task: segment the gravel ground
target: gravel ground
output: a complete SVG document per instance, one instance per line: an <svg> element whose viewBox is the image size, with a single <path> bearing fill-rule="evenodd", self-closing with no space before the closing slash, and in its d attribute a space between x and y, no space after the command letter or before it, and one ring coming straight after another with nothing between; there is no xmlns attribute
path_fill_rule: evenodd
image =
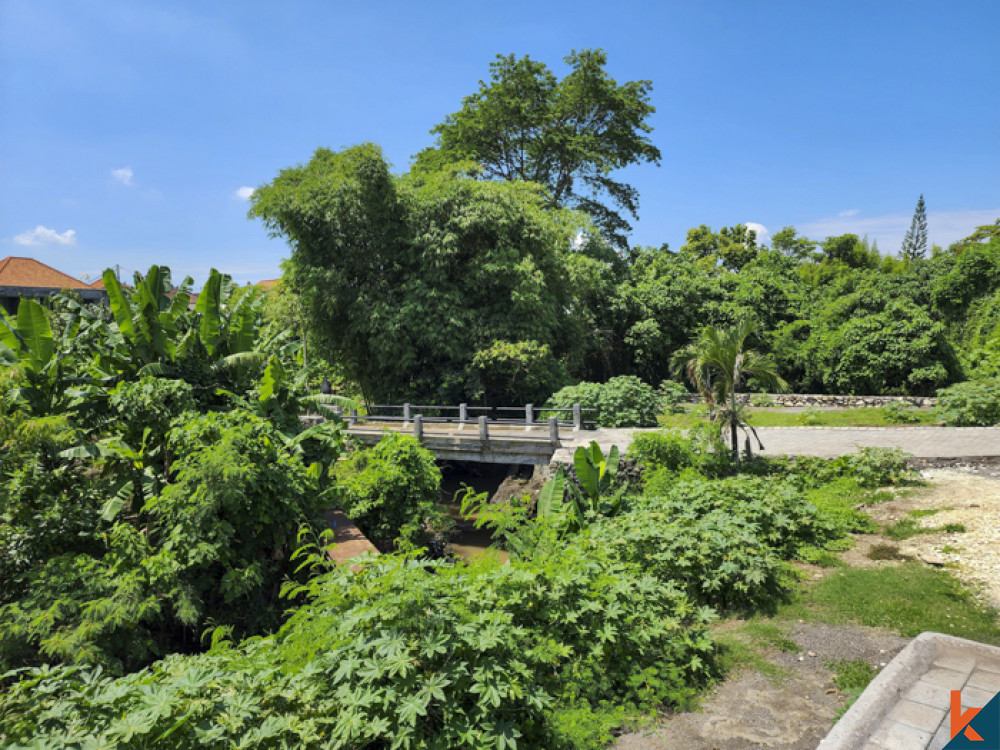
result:
<svg viewBox="0 0 1000 750"><path fill-rule="evenodd" d="M908 640L888 631L857 626L799 623L788 635L803 649L800 654L773 652L767 658L790 671L788 677L776 683L757 673L740 674L718 685L704 700L700 711L666 715L651 728L621 735L615 745L618 750L660 750L679 748L687 750L749 750L754 747L775 750L812 750L829 730L848 698L835 689L827 662L838 659L861 659L882 667L905 646ZM896 564L868 559L867 552L875 544L897 544L900 551L934 566L944 565L988 603L1000 608L1000 472L995 467L983 469L927 469L922 474L929 486L904 490L899 498L867 508L879 523L891 523L906 517L911 510L939 510L918 520L924 527L939 527L952 523L964 524L967 532L920 535L898 543L878 535L858 536L855 548L842 556L854 568ZM808 565L808 571L815 577L826 575L826 571Z"/></svg>
<svg viewBox="0 0 1000 750"><path fill-rule="evenodd" d="M906 518L910 510L938 510L935 514L918 519L920 525L927 528L943 527L948 524L962 524L967 530L963 533L939 533L920 535L897 543L901 552L933 564L947 564L952 573L978 594L984 602L1000 610L1000 473L995 467L987 470L928 469L921 474L930 484L889 503L879 504L868 509L873 518L883 524Z"/></svg>

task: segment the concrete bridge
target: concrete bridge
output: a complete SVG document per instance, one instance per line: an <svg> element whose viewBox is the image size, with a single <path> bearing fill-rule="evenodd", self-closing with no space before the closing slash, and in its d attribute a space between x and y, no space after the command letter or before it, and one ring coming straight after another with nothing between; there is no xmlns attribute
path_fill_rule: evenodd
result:
<svg viewBox="0 0 1000 750"><path fill-rule="evenodd" d="M467 461L484 463L549 465L556 451L579 442L592 423L584 421L584 415L594 410L580 408L579 404L564 409L541 409L531 404L515 407L482 407L463 404L456 406L399 404L367 406L364 414L352 409L349 414L340 414L348 423L348 433L367 445L378 443L386 430L412 434L440 460Z"/></svg>

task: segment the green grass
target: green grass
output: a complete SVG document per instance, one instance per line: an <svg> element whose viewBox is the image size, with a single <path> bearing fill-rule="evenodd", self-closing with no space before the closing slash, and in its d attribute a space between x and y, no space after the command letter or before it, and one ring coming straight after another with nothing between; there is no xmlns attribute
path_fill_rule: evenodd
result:
<svg viewBox="0 0 1000 750"><path fill-rule="evenodd" d="M928 568L918 563L909 562L896 566L876 568L855 568L840 570L803 588L797 600L779 610L779 617L789 619L805 619L836 624L856 622L865 625L892 629L909 638L929 630L1000 646L1000 623L997 611L980 605L961 584L946 571Z"/></svg>
<svg viewBox="0 0 1000 750"><path fill-rule="evenodd" d="M756 427L813 426L889 426L905 424L901 421L892 419L886 412L878 408L864 407L838 410L809 410L797 412L748 409L747 422ZM917 424L934 424L939 421L931 411L913 411L914 415L917 419Z"/></svg>
<svg viewBox="0 0 1000 750"><path fill-rule="evenodd" d="M675 413L662 414L658 416L658 423L660 427L675 429L688 429L695 427L708 421L708 409L703 405L688 405L683 407L683 410Z"/></svg>
<svg viewBox="0 0 1000 750"><path fill-rule="evenodd" d="M892 495L885 491L877 491L861 488L854 478L844 477L809 491L805 497L826 516L833 518L846 529L856 533L875 533L879 528L866 513L855 509L859 504L872 504L892 500Z"/></svg>
<svg viewBox="0 0 1000 750"><path fill-rule="evenodd" d="M906 423L894 419L881 409L872 407L835 410L817 410L795 411L760 409L749 407L746 411L748 423L756 427L819 426L892 426ZM660 427L676 429L688 429L706 421L709 413L704 405L683 406L683 411L659 415L658 420ZM917 419L917 424L936 424L938 421L932 411L914 410L913 414Z"/></svg>
<svg viewBox="0 0 1000 750"><path fill-rule="evenodd" d="M718 664L723 674L737 674L744 671L752 670L762 674L773 682L778 683L789 676L788 670L773 663L766 658L767 652L775 650L791 653L797 653L802 650L795 642L788 638L782 627L768 619L754 619L740 624L738 627L716 632L714 637L719 647Z"/></svg>
<svg viewBox="0 0 1000 750"><path fill-rule="evenodd" d="M937 527L922 527L913 516L901 520L885 528L883 532L885 536L897 541L908 539L918 535L940 533L966 533L966 527L961 524L948 524Z"/></svg>

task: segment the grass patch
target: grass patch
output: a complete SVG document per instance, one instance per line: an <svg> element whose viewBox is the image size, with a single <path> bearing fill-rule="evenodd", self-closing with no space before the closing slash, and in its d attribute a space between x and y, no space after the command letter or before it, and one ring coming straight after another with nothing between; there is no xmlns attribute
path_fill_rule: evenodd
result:
<svg viewBox="0 0 1000 750"><path fill-rule="evenodd" d="M876 675L878 671L875 667L862 660L847 660L841 659L828 662L824 665L829 669L834 672L833 683L839 690L849 696L847 703L838 713L838 718L843 715L860 695Z"/></svg>
<svg viewBox="0 0 1000 750"><path fill-rule="evenodd" d="M788 670L773 663L766 658L766 652L774 650L797 654L801 649L795 642L788 638L784 630L772 621L763 619L754 619L743 623L737 627L723 631L718 630L712 635L718 646L718 664L724 674L729 675L752 670L762 674L774 683L779 683L790 675Z"/></svg>
<svg viewBox="0 0 1000 750"><path fill-rule="evenodd" d="M757 427L826 426L897 426L903 424L934 424L939 423L932 411L912 411L915 422L907 422L891 416L881 409L868 407L832 410L808 410L796 412L747 409L747 422Z"/></svg>
<svg viewBox="0 0 1000 750"><path fill-rule="evenodd" d="M854 478L844 477L809 491L805 497L827 517L835 518L839 525L854 533L874 533L878 531L878 526L865 512L855 509L860 504L873 504L891 499L893 495L884 491L874 491L861 488Z"/></svg>
<svg viewBox="0 0 1000 750"><path fill-rule="evenodd" d="M704 423L708 423L708 410L706 406L700 405L684 405L683 410L673 413L662 414L657 417L659 427L663 428L678 429L690 429Z"/></svg>
<svg viewBox="0 0 1000 750"><path fill-rule="evenodd" d="M963 524L953 523L937 527L921 527L915 518L905 518L885 528L883 533L892 540L900 541L920 535L939 533L965 533L967 529Z"/></svg>
<svg viewBox="0 0 1000 750"><path fill-rule="evenodd" d="M908 512L908 515L912 517L917 519L931 516L939 513L941 509L919 509L917 510L912 510Z"/></svg>
<svg viewBox="0 0 1000 750"><path fill-rule="evenodd" d="M980 605L960 583L945 571L928 568L918 563L908 562L898 566L869 569L854 568L837 571L805 588L797 600L782 609L781 616L834 623L854 622L870 626L889 628L907 637L913 637L924 631L931 630L1000 646L1000 627L996 610Z"/></svg>
<svg viewBox="0 0 1000 750"><path fill-rule="evenodd" d="M842 659L825 663L827 668L834 672L833 682L836 687L843 692L856 697L862 692L877 674L876 668L862 660L846 660Z"/></svg>
<svg viewBox="0 0 1000 750"><path fill-rule="evenodd" d="M872 560L881 561L896 561L913 560L912 556L901 553L896 545L886 544L876 544L871 547L867 553L867 557Z"/></svg>

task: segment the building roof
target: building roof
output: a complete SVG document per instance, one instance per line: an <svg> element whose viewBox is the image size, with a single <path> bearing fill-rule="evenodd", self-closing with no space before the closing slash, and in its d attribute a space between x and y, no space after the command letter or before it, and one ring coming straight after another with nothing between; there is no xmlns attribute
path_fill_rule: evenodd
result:
<svg viewBox="0 0 1000 750"><path fill-rule="evenodd" d="M280 277L277 279L263 280L258 282L255 286L260 287L267 291L274 290L281 281Z"/></svg>
<svg viewBox="0 0 1000 750"><path fill-rule="evenodd" d="M57 270L32 258L10 256L0 261L0 287L17 287L40 288L71 289L88 290L97 288Z"/></svg>

